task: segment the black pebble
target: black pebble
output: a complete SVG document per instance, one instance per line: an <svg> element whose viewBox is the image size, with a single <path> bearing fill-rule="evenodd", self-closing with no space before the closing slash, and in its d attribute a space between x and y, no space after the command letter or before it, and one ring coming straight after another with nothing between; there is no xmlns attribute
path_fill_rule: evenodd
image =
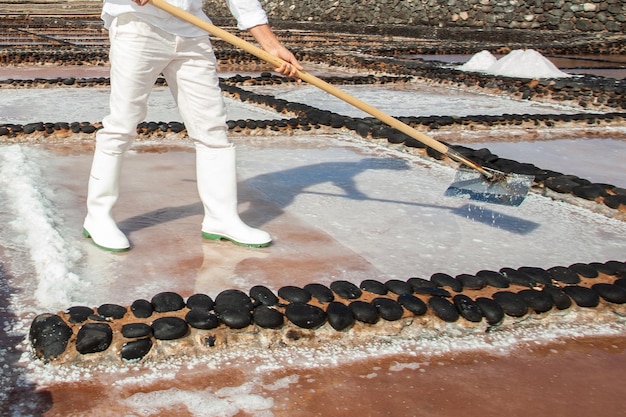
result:
<svg viewBox="0 0 626 417"><path fill-rule="evenodd" d="M136 340L125 343L120 350L120 354L123 360L130 361L134 361L138 360L142 358L147 354L148 354L153 344L151 338L145 338Z"/></svg>
<svg viewBox="0 0 626 417"><path fill-rule="evenodd" d="M122 326L121 331L122 335L127 338L135 338L149 336L152 332L152 328L148 325L144 323L130 323Z"/></svg>
<svg viewBox="0 0 626 417"><path fill-rule="evenodd" d="M398 297L398 303L406 309L415 315L418 316L424 315L427 311L427 307L426 303L419 298L411 294L403 294Z"/></svg>
<svg viewBox="0 0 626 417"><path fill-rule="evenodd" d="M428 302L428 306L432 309L436 316L443 320L447 322L453 322L457 321L459 317L459 313L455 306L447 299L442 297L435 296L430 298Z"/></svg>
<svg viewBox="0 0 626 417"><path fill-rule="evenodd" d="M74 306L69 308L66 312L69 316L69 323L81 323L87 320L90 315L94 314L94 310L92 308L84 306Z"/></svg>
<svg viewBox="0 0 626 417"><path fill-rule="evenodd" d="M314 283L304 285L303 289L307 290L315 298L320 302L325 303L334 301L334 295L332 291L326 286L322 284Z"/></svg>
<svg viewBox="0 0 626 417"><path fill-rule="evenodd" d="M298 302L302 303L306 303L311 300L311 293L304 289L296 286L282 286L278 291L278 296L287 301L291 303Z"/></svg>
<svg viewBox="0 0 626 417"><path fill-rule="evenodd" d="M559 288L554 286L547 286L541 289L551 297L554 304L559 310L563 310L567 309L571 307L572 301L570 297L563 291Z"/></svg>
<svg viewBox="0 0 626 417"><path fill-rule="evenodd" d="M219 319L227 326L234 329L241 329L248 326L252 323L252 316L250 308L235 306L224 306L219 308L218 315Z"/></svg>
<svg viewBox="0 0 626 417"><path fill-rule="evenodd" d="M330 289L340 297L346 299L350 300L359 298L362 294L362 292L357 286L352 283L347 281L339 280L340 281L335 281L330 285Z"/></svg>
<svg viewBox="0 0 626 417"><path fill-rule="evenodd" d="M378 322L380 317L378 310L372 304L362 301L357 300L350 303L348 307L352 312L356 320L366 323L370 324L374 324Z"/></svg>
<svg viewBox="0 0 626 417"><path fill-rule="evenodd" d="M492 325L496 325L501 322L504 318L505 314L503 308L497 302L492 299L484 297L478 297L475 301L478 306L481 310L488 324Z"/></svg>
<svg viewBox="0 0 626 417"><path fill-rule="evenodd" d="M486 285L486 279L482 277L474 275L468 274L461 274L454 277L462 284L463 288L473 290L478 290L483 289Z"/></svg>
<svg viewBox="0 0 626 417"><path fill-rule="evenodd" d="M404 310L400 304L393 300L388 298L380 297L372 300L371 304L378 309L380 317L388 321L395 321L400 319L404 315Z"/></svg>
<svg viewBox="0 0 626 417"><path fill-rule="evenodd" d="M480 270L475 275L484 279L487 285L492 287L499 288L508 288L510 285L509 281L500 273L496 271L488 270Z"/></svg>
<svg viewBox="0 0 626 417"><path fill-rule="evenodd" d="M78 332L75 345L78 352L82 354L90 354L105 351L111 345L113 334L111 327L105 323L88 323L83 325Z"/></svg>
<svg viewBox="0 0 626 417"><path fill-rule="evenodd" d="M545 269L537 267L521 267L517 270L527 275L532 279L538 283L546 285L552 285L552 279L549 273Z"/></svg>
<svg viewBox="0 0 626 417"><path fill-rule="evenodd" d="M523 298L527 305L537 313L543 313L551 310L554 305L552 298L549 294L542 291L538 291L533 289L526 289L519 292L518 294Z"/></svg>
<svg viewBox="0 0 626 417"><path fill-rule="evenodd" d="M362 281L359 287L363 290L375 294L382 295L386 295L390 289L386 285L379 281L369 279Z"/></svg>
<svg viewBox="0 0 626 417"><path fill-rule="evenodd" d="M217 315L209 310L197 308L194 308L186 313L185 320L191 327L205 330L217 328L220 324Z"/></svg>
<svg viewBox="0 0 626 417"><path fill-rule="evenodd" d="M32 322L29 333L29 338L38 357L46 361L58 358L64 352L73 333L71 328L59 316L51 314L43 314L37 316Z"/></svg>
<svg viewBox="0 0 626 417"><path fill-rule="evenodd" d="M436 296L447 298L451 297L451 293L447 290L442 288L437 287L433 288L427 287L423 287L419 288L417 288L414 292L418 294L420 294Z"/></svg>
<svg viewBox="0 0 626 417"><path fill-rule="evenodd" d="M209 296L205 294L194 294L188 298L186 304L189 309L212 310L214 307L214 303L213 299Z"/></svg>
<svg viewBox="0 0 626 417"><path fill-rule="evenodd" d="M183 319L176 317L162 317L155 320L152 324L153 333L155 338L161 340L172 340L181 338L187 335L188 331L188 324Z"/></svg>
<svg viewBox="0 0 626 417"><path fill-rule="evenodd" d="M398 295L409 294L413 293L413 289L412 285L405 281L394 279L386 281L385 285L390 291Z"/></svg>
<svg viewBox="0 0 626 417"><path fill-rule="evenodd" d="M454 292L462 292L463 288L462 284L456 279L448 274L440 273L436 273L431 276L431 281L437 285L437 286L444 287L446 286L451 288Z"/></svg>
<svg viewBox="0 0 626 417"><path fill-rule="evenodd" d="M411 277L413 278L409 278L407 282L412 285L412 286L414 290L415 291L421 288L433 288L437 287L437 284L429 280L423 278L415 277Z"/></svg>
<svg viewBox="0 0 626 417"><path fill-rule="evenodd" d="M513 292L505 291L501 291L493 294L492 298L499 304L500 304L506 314L513 317L521 317L525 315L528 311L528 307L523 298L519 295Z"/></svg>
<svg viewBox="0 0 626 417"><path fill-rule="evenodd" d="M607 263L593 262L589 264L587 264L591 267L595 268L598 272L611 276L616 274L617 270L613 265L614 264Z"/></svg>
<svg viewBox="0 0 626 417"><path fill-rule="evenodd" d="M143 299L139 299L134 301L131 306L131 311L136 318L147 318L151 316L154 312L154 308L152 304L148 301Z"/></svg>
<svg viewBox="0 0 626 417"><path fill-rule="evenodd" d="M114 304L104 304L98 307L97 312L100 316L115 319L121 319L125 315L127 311L126 307Z"/></svg>
<svg viewBox="0 0 626 417"><path fill-rule="evenodd" d="M276 329L281 327L284 323L284 315L279 311L264 304L262 304L254 308L252 316L254 323L263 328Z"/></svg>
<svg viewBox="0 0 626 417"><path fill-rule="evenodd" d="M339 302L331 302L326 309L326 313L328 322L334 330L340 331L344 330L348 328L354 324L355 318L350 308L344 304Z"/></svg>
<svg viewBox="0 0 626 417"><path fill-rule="evenodd" d="M597 269L587 264L580 263L576 263L569 266L569 269L573 270L576 273L586 278L592 278L590 279L597 278L599 275Z"/></svg>
<svg viewBox="0 0 626 417"><path fill-rule="evenodd" d="M236 308L250 311L253 306L252 302L249 296L242 291L233 289L229 289L221 292L216 296L214 309L219 313L226 308Z"/></svg>
<svg viewBox="0 0 626 417"><path fill-rule="evenodd" d="M591 288L595 291L604 299L609 302L617 304L621 304L626 303L626 288L616 285L605 283L597 283L599 284L594 284Z"/></svg>
<svg viewBox="0 0 626 417"><path fill-rule="evenodd" d="M532 287L536 285L536 281L527 274L518 270L511 268L500 268L500 273L512 284L527 287Z"/></svg>
<svg viewBox="0 0 626 417"><path fill-rule="evenodd" d="M463 294L458 294L453 297L453 302L455 306L463 318L471 322L480 322L483 317L483 313L479 306L469 297Z"/></svg>
<svg viewBox="0 0 626 417"><path fill-rule="evenodd" d="M577 273L565 267L561 266L555 266L547 270L553 280L566 284L577 284L580 282L580 278Z"/></svg>
<svg viewBox="0 0 626 417"><path fill-rule="evenodd" d="M300 327L308 329L313 329L322 325L326 320L326 313L318 307L309 304L301 303L290 303L285 309L285 314L291 322Z"/></svg>
<svg viewBox="0 0 626 417"><path fill-rule="evenodd" d="M268 288L264 286L260 285L256 285L251 288L249 292L250 297L256 302L268 306L272 306L277 304L279 300L277 296Z"/></svg>
<svg viewBox="0 0 626 417"><path fill-rule="evenodd" d="M576 304L581 307L596 307L599 303L599 294L595 291L590 288L580 286L576 285L570 285L563 288L564 292L573 299Z"/></svg>
<svg viewBox="0 0 626 417"><path fill-rule="evenodd" d="M151 302L154 307L154 311L159 312L166 312L177 311L183 309L186 305L183 298L179 294L172 292L163 292L155 295L151 300Z"/></svg>

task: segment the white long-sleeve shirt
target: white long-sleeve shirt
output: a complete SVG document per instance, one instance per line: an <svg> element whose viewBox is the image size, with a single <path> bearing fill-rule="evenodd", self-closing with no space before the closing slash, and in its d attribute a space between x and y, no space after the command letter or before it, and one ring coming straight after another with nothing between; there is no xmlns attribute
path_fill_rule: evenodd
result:
<svg viewBox="0 0 626 417"><path fill-rule="evenodd" d="M129 0L104 0L102 12L102 18L107 29L115 17L125 13L134 13L143 20L172 34L187 37L193 37L205 35L208 33L163 11L150 4L140 6ZM268 23L267 15L258 0L225 0L230 11L237 21L239 30L245 30L258 25ZM202 0L166 0L167 2L209 22L209 18L202 9L203 4Z"/></svg>

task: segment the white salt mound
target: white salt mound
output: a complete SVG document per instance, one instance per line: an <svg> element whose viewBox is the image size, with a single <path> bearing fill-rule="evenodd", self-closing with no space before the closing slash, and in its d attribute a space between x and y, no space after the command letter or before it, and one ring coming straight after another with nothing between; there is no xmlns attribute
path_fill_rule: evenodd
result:
<svg viewBox="0 0 626 417"><path fill-rule="evenodd" d="M546 78L565 78L571 76L559 70L553 63L536 51L531 49L525 50L514 50L505 56L488 64L490 52L483 51L476 54L467 62L458 69L465 71L477 71L495 75L520 78L531 78L535 79Z"/></svg>
<svg viewBox="0 0 626 417"><path fill-rule="evenodd" d="M458 69L464 71L474 71L481 72L486 71L489 67L493 65L497 62L497 58L487 50L484 50L478 53L477 53L470 58L465 64L461 65Z"/></svg>

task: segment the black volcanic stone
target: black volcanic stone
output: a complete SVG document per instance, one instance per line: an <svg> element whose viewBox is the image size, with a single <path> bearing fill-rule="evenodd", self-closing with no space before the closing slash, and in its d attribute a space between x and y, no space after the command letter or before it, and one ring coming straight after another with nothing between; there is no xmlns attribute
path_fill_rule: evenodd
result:
<svg viewBox="0 0 626 417"><path fill-rule="evenodd" d="M342 280L331 282L330 289L337 295L342 298L350 300L359 298L362 294L362 292L357 286L350 282Z"/></svg>
<svg viewBox="0 0 626 417"><path fill-rule="evenodd" d="M525 273L512 268L501 268L500 272L511 284L528 287L532 287L536 285L536 281L526 274Z"/></svg>
<svg viewBox="0 0 626 417"><path fill-rule="evenodd" d="M626 288L616 285L605 283L597 283L599 284L594 284L591 288L595 291L604 299L609 302L617 304L621 304L626 303Z"/></svg>
<svg viewBox="0 0 626 417"><path fill-rule="evenodd" d="M100 316L115 319L121 319L125 315L127 311L126 307L114 304L104 304L98 307L97 312Z"/></svg>
<svg viewBox="0 0 626 417"><path fill-rule="evenodd" d="M349 308L352 312L356 320L366 323L370 324L374 324L379 321L380 317L378 310L376 307L369 303L362 301L357 300L352 302L348 305Z"/></svg>
<svg viewBox="0 0 626 417"><path fill-rule="evenodd" d="M155 338L161 340L172 340L181 338L187 335L189 329L186 321L177 317L162 317L155 320L152 324L153 333Z"/></svg>
<svg viewBox="0 0 626 417"><path fill-rule="evenodd" d="M226 308L236 308L251 311L253 304L249 296L242 291L233 289L229 289L221 292L216 296L214 309L219 313Z"/></svg>
<svg viewBox="0 0 626 417"><path fill-rule="evenodd" d="M442 288L437 287L433 288L426 287L422 287L421 288L417 288L414 292L418 294L437 296L447 298L451 297L451 293L447 290Z"/></svg>
<svg viewBox="0 0 626 417"><path fill-rule="evenodd" d="M499 288L508 288L510 285L509 281L501 274L498 272L490 270L480 270L475 275L484 279L487 285L492 287Z"/></svg>
<svg viewBox="0 0 626 417"><path fill-rule="evenodd" d="M478 306L481 310L488 324L492 325L496 325L501 322L504 318L505 314L503 309L499 303L492 299L484 297L478 297L475 301Z"/></svg>
<svg viewBox="0 0 626 417"><path fill-rule="evenodd" d="M72 329L59 316L51 314L41 314L34 319L31 325L29 333L29 338L34 349L38 357L42 358L46 362L53 359L57 359L65 350L69 340L73 334Z"/></svg>
<svg viewBox="0 0 626 417"><path fill-rule="evenodd" d="M437 284L429 280L423 278L415 277L411 277L413 278L409 278L407 282L412 285L414 291L420 288L433 288L437 287Z"/></svg>
<svg viewBox="0 0 626 417"><path fill-rule="evenodd" d="M437 286L444 287L446 286L451 288L454 292L462 292L463 288L462 284L456 279L448 274L442 273L436 273L431 276L431 281L437 285Z"/></svg>
<svg viewBox="0 0 626 417"><path fill-rule="evenodd" d="M268 306L272 306L277 304L279 300L277 296L268 288L264 286L260 285L256 285L251 288L249 292L250 297L256 303L262 304Z"/></svg>
<svg viewBox="0 0 626 417"><path fill-rule="evenodd" d="M605 205L613 209L619 209L620 205L625 205L626 207L626 195L608 195L603 197L603 201Z"/></svg>
<svg viewBox="0 0 626 417"><path fill-rule="evenodd" d="M518 268L518 271L525 274L537 283L540 283L546 285L552 285L552 279L549 273L545 269L537 267L528 267L527 266Z"/></svg>
<svg viewBox="0 0 626 417"><path fill-rule="evenodd" d="M469 297L463 294L458 294L453 297L453 303L463 318L471 322L480 322L483 317L483 313L479 306Z"/></svg>
<svg viewBox="0 0 626 417"><path fill-rule="evenodd" d="M139 299L134 301L131 305L130 309L133 314L136 318L148 318L153 314L154 310L154 306L148 301L143 299Z"/></svg>
<svg viewBox="0 0 626 417"><path fill-rule="evenodd" d="M83 325L78 332L75 345L77 351L82 354L90 354L105 351L111 345L113 334L111 327L105 323L88 323Z"/></svg>
<svg viewBox="0 0 626 417"><path fill-rule="evenodd" d="M218 327L220 323L219 319L216 314L210 311L205 309L196 308L189 310L185 316L185 320L190 326L194 328L206 330L213 329Z"/></svg>
<svg viewBox="0 0 626 417"><path fill-rule="evenodd" d="M122 326L121 331L122 335L127 338L136 338L149 336L152 332L152 328L148 325L144 323L129 323Z"/></svg>
<svg viewBox="0 0 626 417"><path fill-rule="evenodd" d="M263 328L276 329L281 327L284 323L284 315L280 312L273 308L264 304L262 304L254 308L252 315L254 323Z"/></svg>
<svg viewBox="0 0 626 417"><path fill-rule="evenodd" d="M622 262L614 260L609 261L605 262L605 266L612 268L615 272L615 274L620 273L626 273L626 262Z"/></svg>
<svg viewBox="0 0 626 417"><path fill-rule="evenodd" d="M154 307L154 311L159 312L165 312L178 311L182 309L186 306L184 299L178 294L173 292L163 292L155 295L151 300L151 302Z"/></svg>
<svg viewBox="0 0 626 417"><path fill-rule="evenodd" d="M589 266L594 268L600 273L602 273L611 276L616 274L618 270L617 268L616 268L611 264L597 262L593 262L589 264Z"/></svg>
<svg viewBox="0 0 626 417"><path fill-rule="evenodd" d="M501 291L493 294L492 298L501 306L506 314L513 317L521 317L528 313L528 306L522 297L516 293L507 291Z"/></svg>
<svg viewBox="0 0 626 417"><path fill-rule="evenodd" d="M541 290L546 293L551 297L554 304L559 310L564 310L570 308L572 303L572 300L564 291L557 287L553 286L546 286Z"/></svg>
<svg viewBox="0 0 626 417"><path fill-rule="evenodd" d="M486 285L486 279L482 277L474 275L466 274L460 274L455 277L461 284L465 289L478 290L483 289Z"/></svg>
<svg viewBox="0 0 626 417"><path fill-rule="evenodd" d="M453 322L457 321L459 317L459 313L455 306L450 301L443 297L433 296L428 300L428 305L437 317L444 321L449 322Z"/></svg>
<svg viewBox="0 0 626 417"><path fill-rule="evenodd" d="M527 305L537 313L543 313L551 310L554 305L553 301L551 296L545 292L532 289L525 289L518 293L524 300Z"/></svg>
<svg viewBox="0 0 626 417"><path fill-rule="evenodd" d="M94 314L94 310L92 308L84 306L73 306L65 311L69 316L69 323L81 323L87 320L90 315Z"/></svg>
<svg viewBox="0 0 626 417"><path fill-rule="evenodd" d="M297 302L302 303L306 303L311 300L311 293L303 289L296 286L282 286L278 291L278 296L291 303Z"/></svg>
<svg viewBox="0 0 626 417"><path fill-rule="evenodd" d="M247 308L248 307L226 305L219 308L219 311L216 307L220 321L224 323L227 326L234 329L241 329L246 327L252 323L252 316L251 309Z"/></svg>
<svg viewBox="0 0 626 417"><path fill-rule="evenodd" d="M570 269L562 266L555 266L547 270L553 280L566 284L577 284L580 282L580 278L577 273Z"/></svg>
<svg viewBox="0 0 626 417"><path fill-rule="evenodd" d="M350 327L354 324L355 320L354 316L350 308L344 304L339 302L330 302L326 309L326 313L328 322L334 330L340 331L344 330Z"/></svg>
<svg viewBox="0 0 626 417"><path fill-rule="evenodd" d="M136 340L125 343L120 350L120 354L123 360L128 361L136 361L141 359L148 354L151 349L153 344L151 338L144 338L142 339Z"/></svg>
<svg viewBox="0 0 626 417"><path fill-rule="evenodd" d="M411 294L403 294L398 297L398 303L402 306L407 310L417 316L424 315L427 311L427 307L426 303L419 298Z"/></svg>
<svg viewBox="0 0 626 417"><path fill-rule="evenodd" d="M591 184L587 185L580 185L572 189L572 194L578 197L591 201L596 199L607 194L606 192L606 188L600 185L596 184Z"/></svg>
<svg viewBox="0 0 626 417"><path fill-rule="evenodd" d="M597 269L587 264L580 263L576 263L569 266L568 268L580 275L586 278L597 278L599 275Z"/></svg>
<svg viewBox="0 0 626 417"><path fill-rule="evenodd" d="M413 289L412 285L405 281L393 279L388 281L384 284L390 291L398 295L409 294L413 293Z"/></svg>
<svg viewBox="0 0 626 417"><path fill-rule="evenodd" d="M380 317L388 321L395 321L400 319L404 315L404 310L400 304L390 298L379 297L372 300L371 303L376 307L379 312Z"/></svg>
<svg viewBox="0 0 626 417"><path fill-rule="evenodd" d="M563 288L564 292L573 299L576 304L581 307L596 307L599 303L599 294L595 291L593 289L576 285L568 285Z"/></svg>
<svg viewBox="0 0 626 417"><path fill-rule="evenodd" d="M326 320L326 313L318 307L309 304L296 302L297 303L292 303L286 306L285 310L285 314L292 323L299 327L309 329L313 329L323 325Z"/></svg>
<svg viewBox="0 0 626 417"><path fill-rule="evenodd" d="M362 281L359 287L363 290L375 294L382 295L386 295L389 290L386 285L379 281L368 279Z"/></svg>
<svg viewBox="0 0 626 417"><path fill-rule="evenodd" d="M213 299L209 296L205 294L194 294L187 299L186 304L189 309L210 310L214 309L214 303Z"/></svg>
<svg viewBox="0 0 626 417"><path fill-rule="evenodd" d="M311 283L304 286L303 288L309 292L315 298L320 302L325 303L334 301L335 297L333 292L326 286L322 284L315 283Z"/></svg>
<svg viewBox="0 0 626 417"><path fill-rule="evenodd" d="M559 193L571 193L574 188L575 188L581 185L570 178L566 176L556 176L558 177L548 178L544 181L544 185L548 188Z"/></svg>

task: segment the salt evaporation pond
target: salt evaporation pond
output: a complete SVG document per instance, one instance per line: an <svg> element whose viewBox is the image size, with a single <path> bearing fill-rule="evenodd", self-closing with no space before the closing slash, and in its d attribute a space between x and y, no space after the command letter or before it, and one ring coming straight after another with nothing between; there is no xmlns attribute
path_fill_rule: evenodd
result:
<svg viewBox="0 0 626 417"><path fill-rule="evenodd" d="M233 138L239 147L240 210L246 221L271 231L276 243L262 251L204 242L197 236L201 215L195 187L193 152L184 142L173 148L157 145L139 146L127 156L123 196L115 212L135 246L128 254L105 254L80 236L91 149L70 142L60 145L0 145L0 215L3 337L16 343L0 350L3 369L0 397L11 415L97 415L268 416L439 415L495 416L504 413L546 415L565 409L569 416L619 413L626 345L623 325L552 316L535 323L470 336L368 341L351 349L237 349L196 357L173 355L150 363L47 366L29 356L26 336L32 318L38 313L75 304L95 306L112 301L126 306L135 298L148 298L161 291L216 293L226 287L246 290L257 283L276 288L345 279L427 277L434 272L469 273L488 268L552 265L622 259L626 250L624 222L533 194L518 208L474 204L441 196L454 174L454 170L365 142L344 133L324 136L272 137L259 139ZM375 87L347 87L347 91L397 116L451 115L519 113L573 113L579 110L445 90ZM20 95L30 107L21 107L7 122L58 121L99 121L106 112L107 95L94 90L54 89L49 97ZM363 116L310 86L283 86L268 94L357 117ZM180 120L168 91L153 95L155 110L147 120ZM278 118L276 112L236 105L229 118ZM585 164L588 156L575 150L582 140L569 144L569 165ZM517 159L526 162L527 147L512 149ZM619 159L612 146L606 146L604 157ZM23 90L8 90L13 98Z"/></svg>

